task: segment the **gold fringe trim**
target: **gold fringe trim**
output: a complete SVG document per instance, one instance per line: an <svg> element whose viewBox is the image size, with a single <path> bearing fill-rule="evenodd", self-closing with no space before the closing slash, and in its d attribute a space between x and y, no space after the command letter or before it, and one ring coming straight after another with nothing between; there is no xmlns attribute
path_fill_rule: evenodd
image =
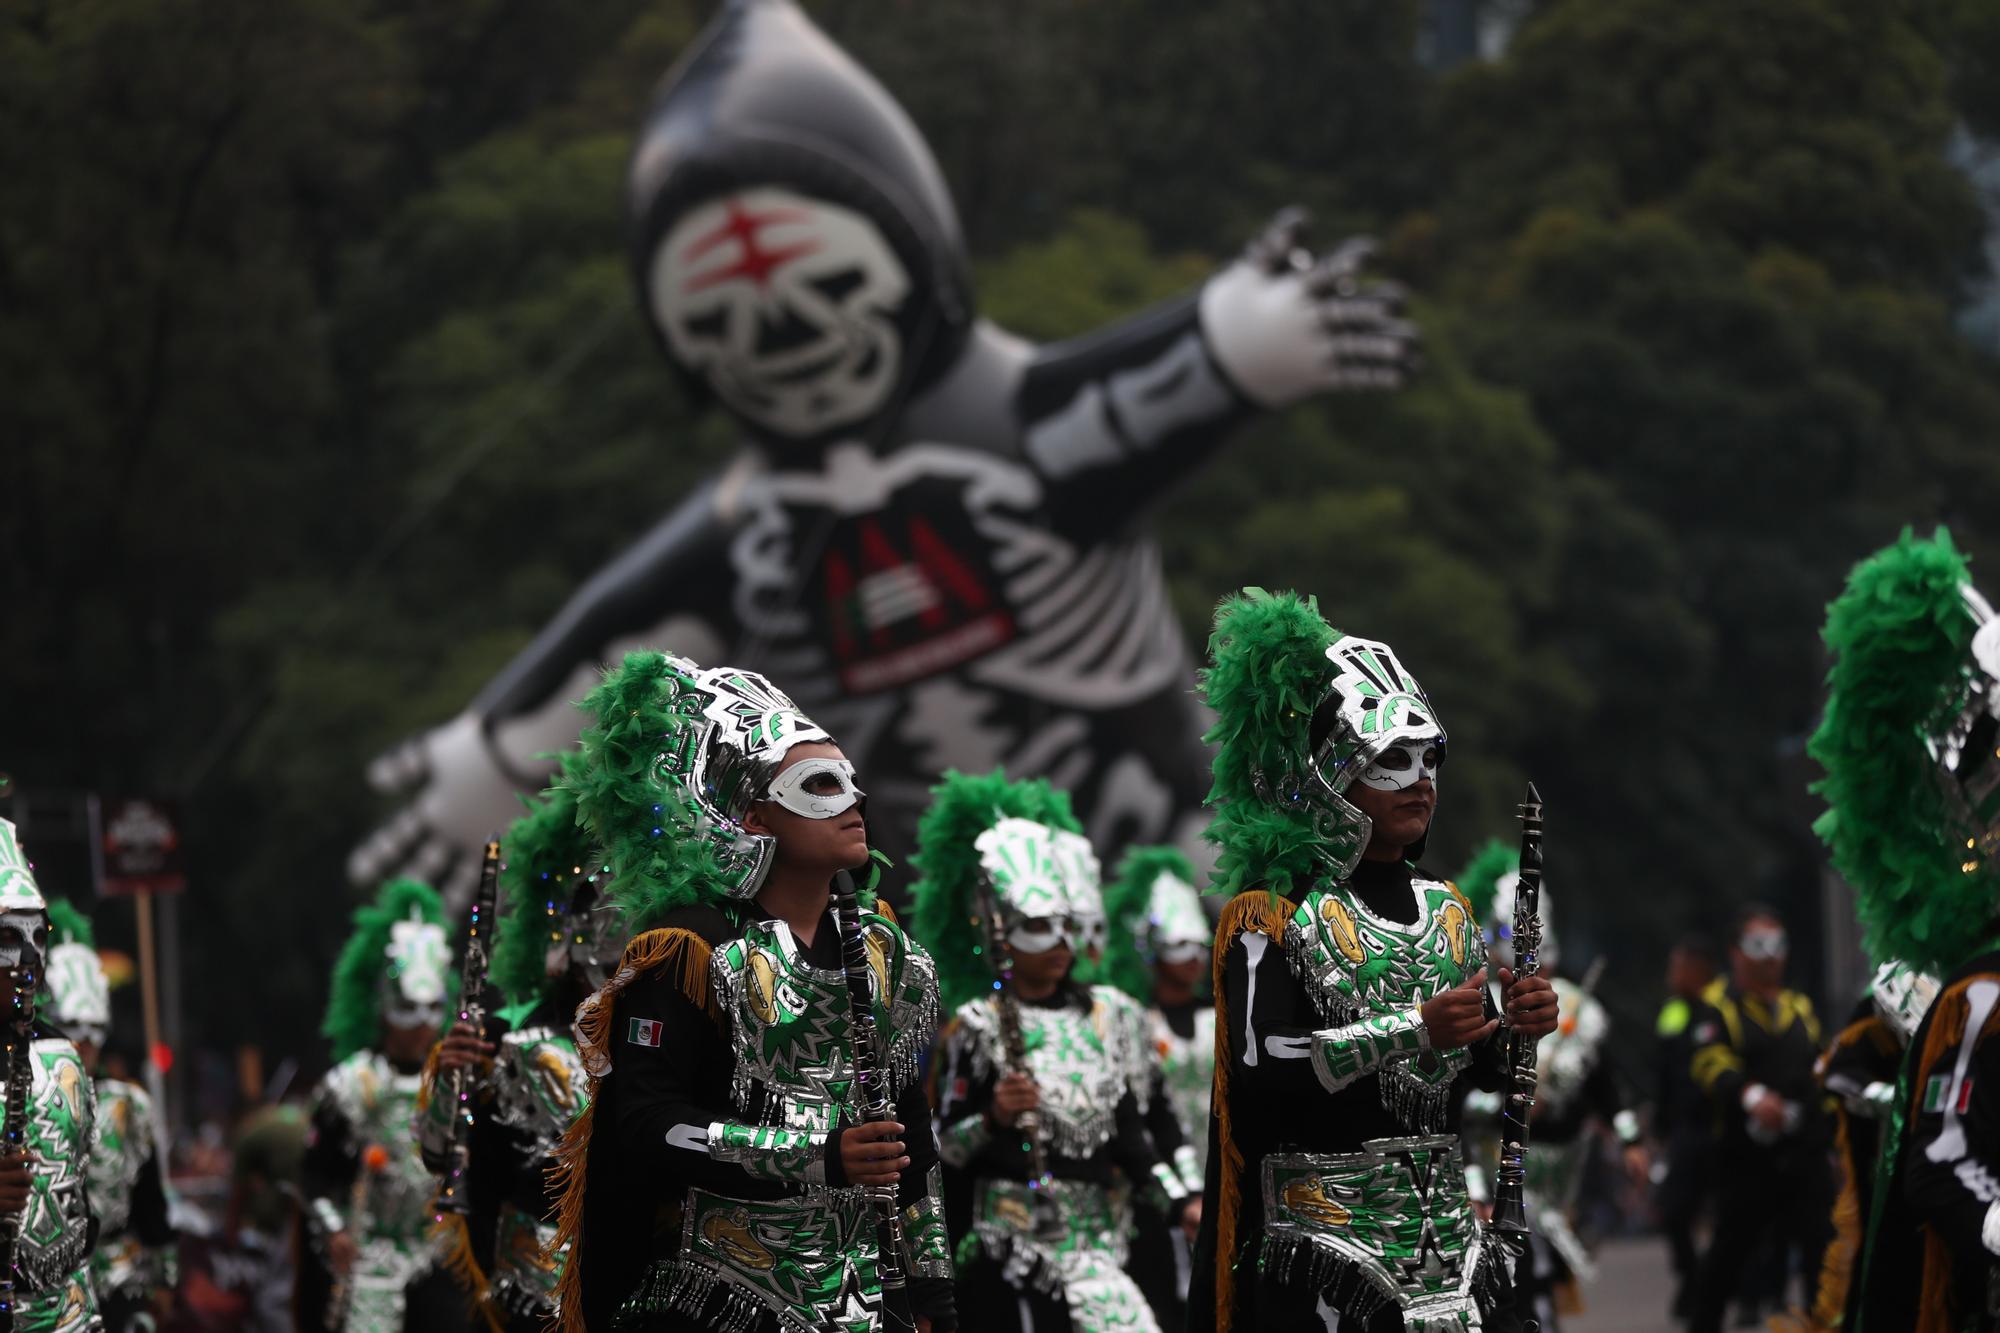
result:
<svg viewBox="0 0 2000 1333"><path fill-rule="evenodd" d="M573 1027L579 1055L587 1068L608 1073L616 997L639 976L671 966L674 981L685 997L718 1023L725 1021L709 981L713 947L696 933L677 927L646 932L628 942L615 975L580 1007ZM567 1247L567 1256L556 1293L559 1315L554 1327L562 1333L587 1333L583 1320L582 1275L585 1256L582 1235L589 1146L602 1074L592 1073L586 1107L566 1128L545 1178L558 1197L556 1249Z"/></svg>
<svg viewBox="0 0 2000 1333"><path fill-rule="evenodd" d="M420 1074L420 1080L414 1103L415 1112L419 1115L426 1111L433 1096L438 1070L442 1044L441 1040L434 1043L427 1057Z"/></svg>
<svg viewBox="0 0 2000 1333"><path fill-rule="evenodd" d="M1868 1166L1853 1162L1849 1114L1844 1106L1836 1110L1836 1150L1842 1166L1841 1185L1832 1213L1834 1233L1824 1252L1815 1299L1809 1315L1799 1323L1800 1328L1815 1333L1836 1330L1840 1325L1862 1239L1863 1224L1858 1187L1853 1170ZM1856 1038L1849 1035L1872 1019L1851 1025L1836 1042L1836 1048Z"/></svg>
<svg viewBox="0 0 2000 1333"><path fill-rule="evenodd" d="M446 1213L438 1215L431 1228L431 1235L436 1243L439 1266L470 1294L475 1305L484 1305L488 1290L490 1278L481 1270L474 1252L469 1221L464 1215Z"/></svg>
<svg viewBox="0 0 2000 1333"><path fill-rule="evenodd" d="M1230 1333L1234 1293L1234 1263L1241 1206L1241 1179L1246 1167L1240 1149L1235 1146L1231 1127L1229 1085L1232 1054L1231 1037L1236 1025L1228 1012L1225 979L1228 945L1244 932L1263 933L1282 949L1286 928L1295 909L1290 901L1269 890L1247 890L1231 900L1219 918L1212 960L1212 993L1215 999L1215 1044L1214 1103L1219 1123L1219 1143L1222 1160L1218 1175L1215 1327L1218 1333Z"/></svg>
<svg viewBox="0 0 2000 1333"><path fill-rule="evenodd" d="M1974 981L2000 981L2000 973L1976 973L1960 979L1938 997L1933 1006L1934 1017L1910 1085L1911 1104L1906 1108L1907 1125L1914 1125L1921 1107L1926 1085L1937 1062L1953 1056L1964 1037L1970 1006L1965 991ZM1958 1325L1952 1311L1951 1254L1933 1227L1924 1224L1925 1248L1915 1333L1950 1333ZM1983 1031L1991 1031L2000 1024L2000 1008L1990 1015Z"/></svg>

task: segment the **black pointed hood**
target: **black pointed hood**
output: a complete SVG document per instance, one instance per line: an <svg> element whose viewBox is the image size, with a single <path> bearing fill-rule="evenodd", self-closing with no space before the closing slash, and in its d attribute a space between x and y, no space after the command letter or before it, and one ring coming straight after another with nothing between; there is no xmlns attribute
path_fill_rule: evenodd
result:
<svg viewBox="0 0 2000 1333"><path fill-rule="evenodd" d="M907 273L907 288L891 315L902 336L895 391L887 396L885 416L940 373L956 355L973 317L968 266L956 212L936 160L913 122L888 92L789 0L731 0L669 74L642 128L628 172L627 209L633 228L633 257L642 300L676 364L712 379L677 351L666 329L653 271L662 243L696 210L751 189L775 188L851 211L871 221ZM775 245L756 257L781 262L791 252ZM848 421L843 433L866 435L873 423ZM768 428L763 433L803 439L810 433Z"/></svg>

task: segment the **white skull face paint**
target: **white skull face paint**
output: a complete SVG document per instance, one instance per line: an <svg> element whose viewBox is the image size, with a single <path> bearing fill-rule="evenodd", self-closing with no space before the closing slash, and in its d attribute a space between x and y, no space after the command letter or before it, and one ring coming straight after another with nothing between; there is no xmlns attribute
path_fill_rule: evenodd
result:
<svg viewBox="0 0 2000 1333"><path fill-rule="evenodd" d="M1379 753L1373 763L1359 774L1357 780L1363 785L1376 790L1397 791L1406 789L1425 779L1436 781L1444 756L1443 749L1433 741L1412 741L1393 744Z"/></svg>
<svg viewBox="0 0 2000 1333"><path fill-rule="evenodd" d="M833 818L853 808L866 794L854 784L854 767L849 761L826 758L812 758L798 762L775 777L768 787L768 797L784 808L803 817L817 820Z"/></svg>
<svg viewBox="0 0 2000 1333"><path fill-rule="evenodd" d="M863 421L883 408L898 382L904 350L894 316L913 288L908 274L881 232L861 213L784 189L764 187L726 195L691 210L663 239L653 254L647 287L652 310L676 358L703 379L736 411L772 432L801 439Z"/></svg>
<svg viewBox="0 0 2000 1333"><path fill-rule="evenodd" d="M1060 830L1050 830L1056 859L1070 905L1076 946L1095 959L1108 941L1109 929L1101 889L1101 865L1087 836Z"/></svg>
<svg viewBox="0 0 2000 1333"><path fill-rule="evenodd" d="M393 922L387 953L390 961L383 1014L385 1021L396 1026L417 1026L441 1020L450 953L443 928L414 915L408 920Z"/></svg>
<svg viewBox="0 0 2000 1333"><path fill-rule="evenodd" d="M41 910L0 909L0 969L12 970L26 965L39 966L46 955L48 932L45 915Z"/></svg>

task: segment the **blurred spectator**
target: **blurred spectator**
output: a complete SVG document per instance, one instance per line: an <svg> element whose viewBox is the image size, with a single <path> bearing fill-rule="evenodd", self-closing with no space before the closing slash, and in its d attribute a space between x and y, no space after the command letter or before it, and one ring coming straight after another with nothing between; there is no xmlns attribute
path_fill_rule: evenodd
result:
<svg viewBox="0 0 2000 1333"><path fill-rule="evenodd" d="M1692 1079L1708 1100L1717 1127L1715 1228L1701 1271L1692 1326L1697 1333L1716 1333L1745 1266L1767 1240L1776 1240L1778 1273L1789 1273L1796 1252L1802 1270L1816 1275L1831 1220L1830 1129L1814 1071L1823 1035L1809 999L1782 986L1789 945L1782 921L1771 908L1755 906L1741 913L1730 952L1731 976L1708 985L1692 1017Z"/></svg>
<svg viewBox="0 0 2000 1333"><path fill-rule="evenodd" d="M1692 1079L1694 1011L1701 1005L1701 992L1716 978L1715 948L1704 936L1684 936L1669 954L1666 979L1669 995L1656 1020L1657 1048L1652 1130L1664 1150L1656 1201L1662 1229L1669 1243L1676 1283L1672 1313L1680 1320L1691 1315L1698 1261L1693 1230L1710 1185L1713 1118L1704 1095Z"/></svg>

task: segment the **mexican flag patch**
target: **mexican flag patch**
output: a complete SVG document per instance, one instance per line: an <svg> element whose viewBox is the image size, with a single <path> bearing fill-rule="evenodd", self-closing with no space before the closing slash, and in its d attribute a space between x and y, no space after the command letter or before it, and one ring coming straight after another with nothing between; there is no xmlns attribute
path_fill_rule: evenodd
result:
<svg viewBox="0 0 2000 1333"><path fill-rule="evenodd" d="M659 1021L634 1017L628 1021L628 1043L653 1048L660 1047L662 1026Z"/></svg>
<svg viewBox="0 0 2000 1333"><path fill-rule="evenodd" d="M1926 1084L1922 1107L1925 1114L1943 1113L1948 1109L1962 1115L1968 1112L1974 1081L1970 1075L1959 1085L1955 1099L1950 1097L1951 1076L1941 1074L1932 1076Z"/></svg>

